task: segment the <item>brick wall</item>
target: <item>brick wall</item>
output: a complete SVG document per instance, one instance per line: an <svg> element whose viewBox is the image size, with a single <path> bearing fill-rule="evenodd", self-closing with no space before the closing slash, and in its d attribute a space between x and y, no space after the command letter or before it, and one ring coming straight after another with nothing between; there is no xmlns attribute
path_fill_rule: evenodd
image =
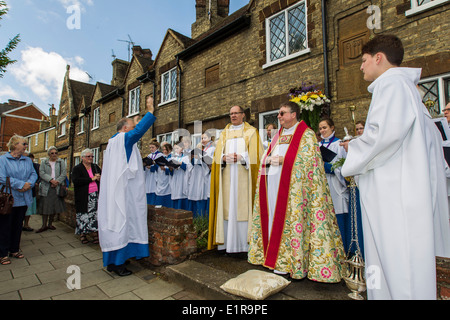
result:
<svg viewBox="0 0 450 320"><path fill-rule="evenodd" d="M437 257L436 261L437 265L437 295L439 300L450 300L450 258Z"/></svg>
<svg viewBox="0 0 450 320"><path fill-rule="evenodd" d="M158 208L148 205L148 223L150 250L150 257L146 260L153 265L159 266L163 265L180 263L181 262L197 250L196 239L196 235L193 224L193 212L162 207Z"/></svg>

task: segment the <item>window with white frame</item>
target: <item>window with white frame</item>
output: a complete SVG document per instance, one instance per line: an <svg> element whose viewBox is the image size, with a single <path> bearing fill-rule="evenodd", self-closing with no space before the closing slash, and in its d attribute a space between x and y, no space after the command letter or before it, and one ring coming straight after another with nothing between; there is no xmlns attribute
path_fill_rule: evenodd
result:
<svg viewBox="0 0 450 320"><path fill-rule="evenodd" d="M407 10L405 13L406 16L409 16L417 14L427 10L432 9L436 7L444 4L450 2L450 0L411 0L411 9Z"/></svg>
<svg viewBox="0 0 450 320"><path fill-rule="evenodd" d="M39 145L38 144L38 134L36 134L35 137L35 146Z"/></svg>
<svg viewBox="0 0 450 320"><path fill-rule="evenodd" d="M129 116L138 114L140 110L140 87L137 87L129 91L129 107L128 114Z"/></svg>
<svg viewBox="0 0 450 320"><path fill-rule="evenodd" d="M266 50L267 54L266 59L266 63L263 67L267 67L293 58L309 52L307 34L307 10L305 1L300 1L300 2L266 19Z"/></svg>
<svg viewBox="0 0 450 320"><path fill-rule="evenodd" d="M59 137L64 136L66 133L66 119L65 119L61 121L60 120L59 129Z"/></svg>
<svg viewBox="0 0 450 320"><path fill-rule="evenodd" d="M168 133L157 135L157 141L161 144L163 142L167 142L172 145L174 144L174 132L169 132L171 133Z"/></svg>
<svg viewBox="0 0 450 320"><path fill-rule="evenodd" d="M170 102L176 100L177 90L177 71L176 67L166 72L161 75L161 84L162 89L161 94L161 103L165 103Z"/></svg>
<svg viewBox="0 0 450 320"><path fill-rule="evenodd" d="M93 113L93 117L92 130L97 129L99 127L99 123L100 119L99 118L100 114L100 110L101 109L97 108L95 109L94 109Z"/></svg>
<svg viewBox="0 0 450 320"><path fill-rule="evenodd" d="M427 78L423 79L419 82L419 87L424 95L422 100L430 112L431 116L436 116L442 113L444 108L445 108L446 104L450 102L450 73L441 75Z"/></svg>
<svg viewBox="0 0 450 320"><path fill-rule="evenodd" d="M266 112L259 114L259 130L262 142L266 142L268 140L267 137L267 131L266 129L267 125L272 124L274 125L278 128L276 129L280 128L280 122L279 124L278 114L279 110L275 110Z"/></svg>
<svg viewBox="0 0 450 320"><path fill-rule="evenodd" d="M84 132L84 118L85 118L84 116L80 116L79 121L79 131L78 133L80 134Z"/></svg>
<svg viewBox="0 0 450 320"><path fill-rule="evenodd" d="M94 148L92 149L93 153L93 163L98 164L99 162L99 152L100 148Z"/></svg>
<svg viewBox="0 0 450 320"><path fill-rule="evenodd" d="M49 133L47 132L45 132L44 135L44 150L47 150L48 148L49 137Z"/></svg>

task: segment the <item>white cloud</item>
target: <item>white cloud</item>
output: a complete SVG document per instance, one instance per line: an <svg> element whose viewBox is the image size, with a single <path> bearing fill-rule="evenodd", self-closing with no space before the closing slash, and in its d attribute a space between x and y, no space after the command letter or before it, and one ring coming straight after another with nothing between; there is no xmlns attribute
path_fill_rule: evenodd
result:
<svg viewBox="0 0 450 320"><path fill-rule="evenodd" d="M21 59L11 67L10 72L20 84L28 88L42 100L59 99L62 91L64 77L67 64L71 65L70 74L71 79L85 82L89 82L89 76L79 67L84 61L81 57L65 58L55 52L45 52L42 48L36 47L29 47L21 52Z"/></svg>
<svg viewBox="0 0 450 320"><path fill-rule="evenodd" d="M5 101L9 99L20 99L20 95L15 89L8 85L2 85L0 88L0 101Z"/></svg>

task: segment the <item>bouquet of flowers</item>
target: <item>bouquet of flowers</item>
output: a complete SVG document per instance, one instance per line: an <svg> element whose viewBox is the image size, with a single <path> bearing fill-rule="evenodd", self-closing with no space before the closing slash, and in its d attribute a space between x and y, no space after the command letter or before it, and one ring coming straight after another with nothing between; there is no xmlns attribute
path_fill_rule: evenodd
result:
<svg viewBox="0 0 450 320"><path fill-rule="evenodd" d="M316 88L316 86L311 84L309 85L302 83L301 87L290 89L288 96L289 100L299 105L300 109L300 116L301 120L305 121L314 131L317 131L323 104L324 105L330 101L326 95L322 93L322 91Z"/></svg>

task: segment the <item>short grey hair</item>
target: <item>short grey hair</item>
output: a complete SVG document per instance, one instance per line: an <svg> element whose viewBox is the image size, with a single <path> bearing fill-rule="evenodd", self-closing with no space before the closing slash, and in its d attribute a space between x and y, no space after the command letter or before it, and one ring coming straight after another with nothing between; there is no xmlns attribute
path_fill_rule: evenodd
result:
<svg viewBox="0 0 450 320"><path fill-rule="evenodd" d="M7 146L9 150L10 151L14 151L17 144L18 144L22 141L27 142L27 140L22 136L15 134L10 138L10 139L8 143L7 142Z"/></svg>
<svg viewBox="0 0 450 320"><path fill-rule="evenodd" d="M91 154L93 155L94 153L92 149L87 148L85 149L81 152L81 157L83 157L87 155L87 154Z"/></svg>
<svg viewBox="0 0 450 320"><path fill-rule="evenodd" d="M53 150L59 151L58 150L55 146L54 146L52 146L48 148L47 153L49 156L51 152Z"/></svg>

